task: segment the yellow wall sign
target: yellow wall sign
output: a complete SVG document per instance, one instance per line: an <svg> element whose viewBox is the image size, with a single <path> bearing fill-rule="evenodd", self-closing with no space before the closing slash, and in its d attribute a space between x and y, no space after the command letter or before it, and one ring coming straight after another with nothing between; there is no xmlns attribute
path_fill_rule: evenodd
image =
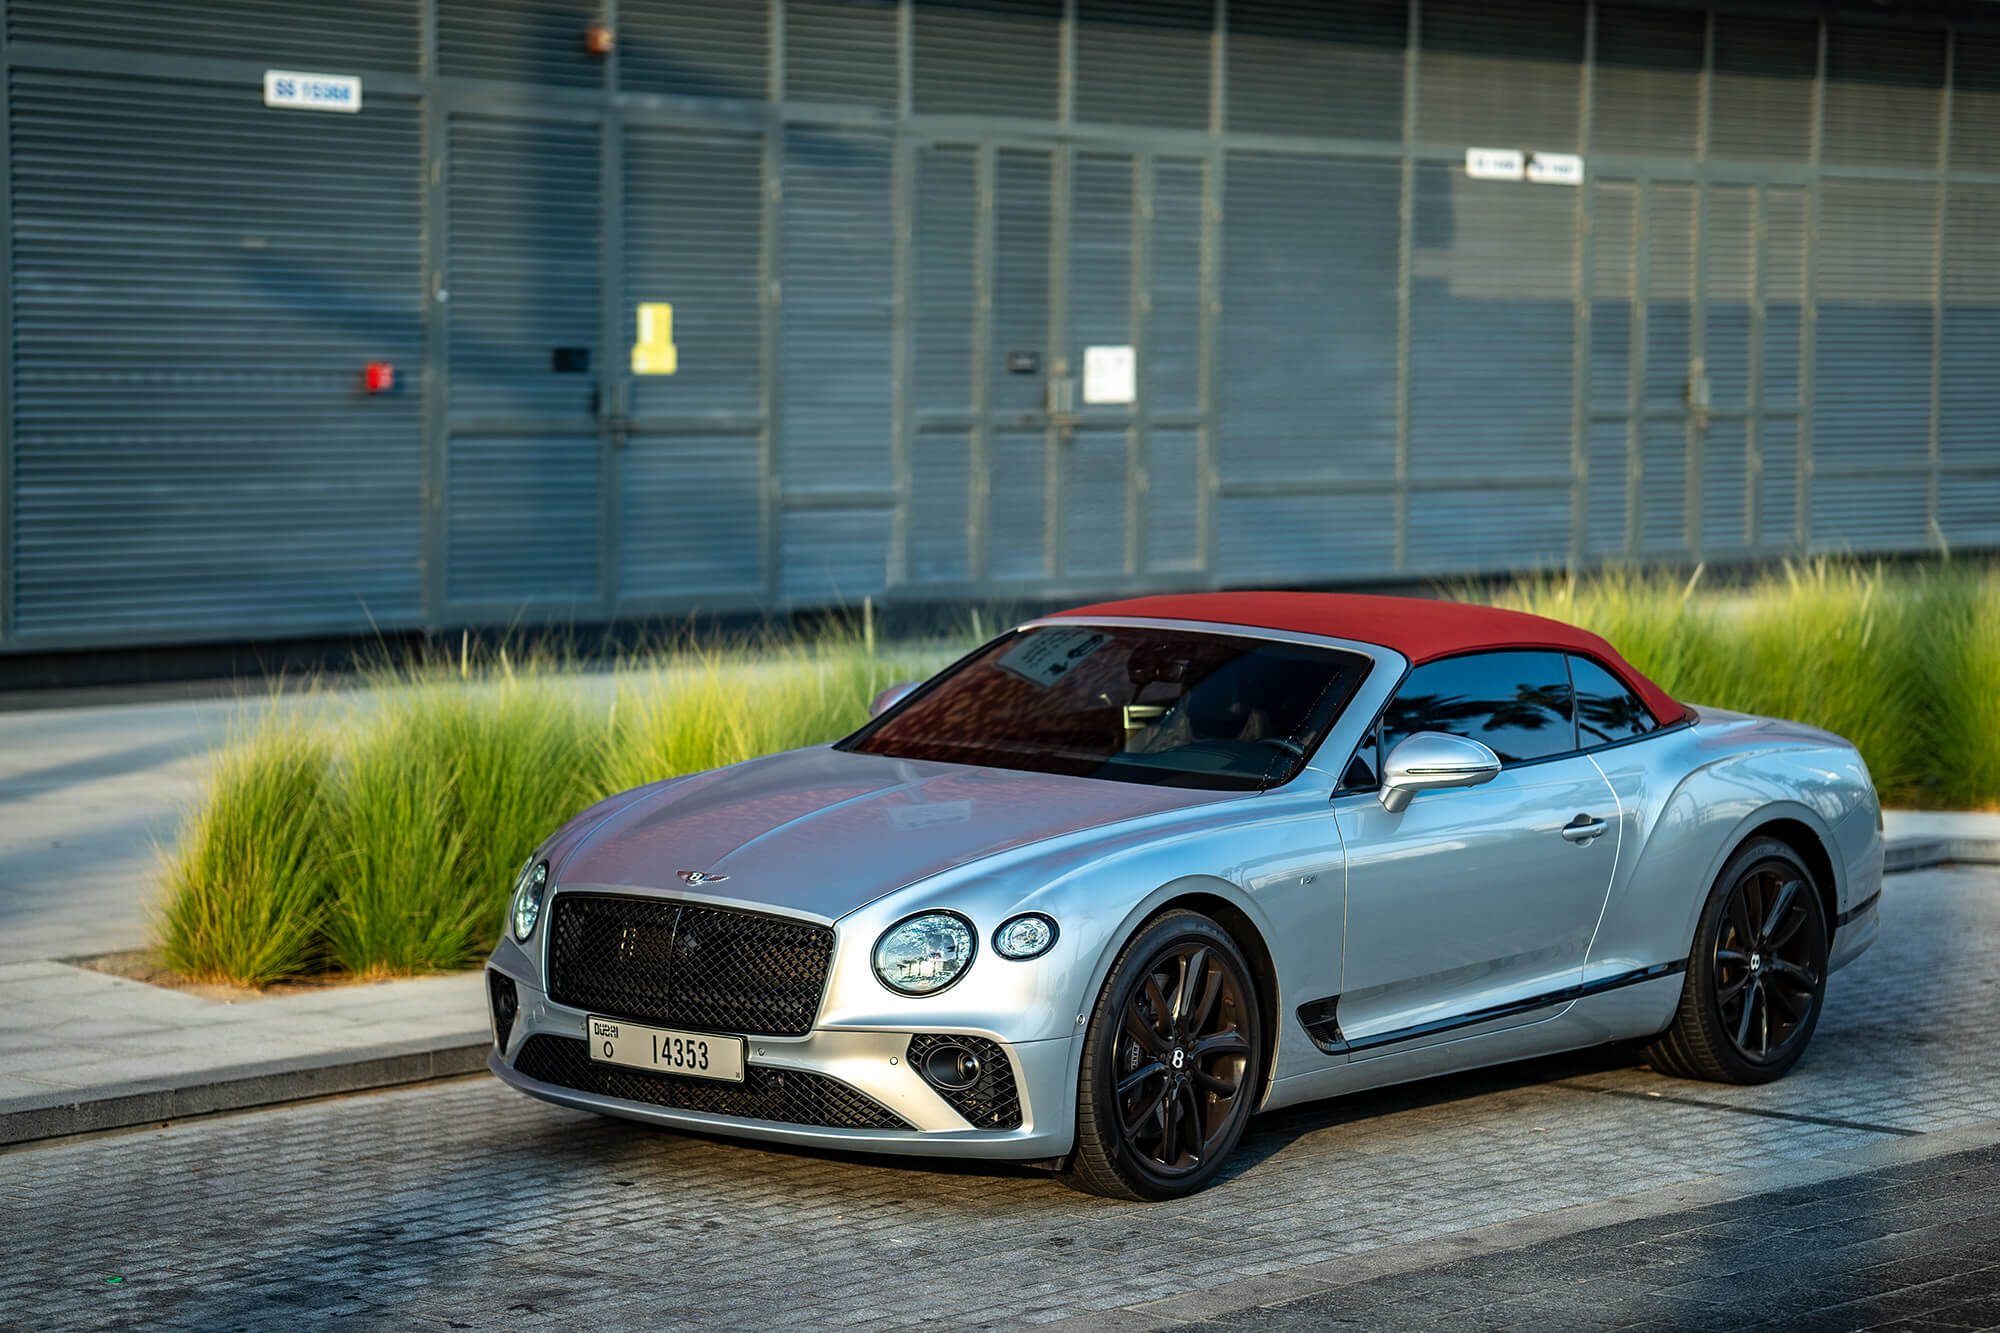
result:
<svg viewBox="0 0 2000 1333"><path fill-rule="evenodd" d="M631 348L631 372L640 375L671 375L677 372L677 349L672 340L672 307L670 303L640 303L637 307L637 339Z"/></svg>

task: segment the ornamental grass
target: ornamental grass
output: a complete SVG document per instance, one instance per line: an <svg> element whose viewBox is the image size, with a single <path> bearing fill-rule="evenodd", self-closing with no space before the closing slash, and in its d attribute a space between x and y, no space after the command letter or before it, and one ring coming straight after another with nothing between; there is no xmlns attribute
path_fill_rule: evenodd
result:
<svg viewBox="0 0 2000 1333"><path fill-rule="evenodd" d="M191 978L256 986L303 974L412 975L474 966L498 938L516 869L536 843L578 809L632 786L837 738L859 725L879 689L935 671L976 641L971 630L920 648L885 649L863 625L778 644L672 644L596 670L559 651L521 657L506 650L365 672L359 691L316 682L278 694L222 754L166 863L155 929L164 962ZM1524 579L1480 597L1595 629L1678 699L1795 719L1843 734L1860 746L1887 805L2000 809L2000 570L1947 561L1902 568L1824 561L1775 567L1728 587L1702 575L1609 571L1586 576Z"/></svg>

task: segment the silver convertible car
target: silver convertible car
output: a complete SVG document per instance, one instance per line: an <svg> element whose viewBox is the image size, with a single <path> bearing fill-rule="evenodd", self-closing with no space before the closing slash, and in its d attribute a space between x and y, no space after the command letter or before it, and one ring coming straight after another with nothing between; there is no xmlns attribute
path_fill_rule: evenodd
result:
<svg viewBox="0 0 2000 1333"><path fill-rule="evenodd" d="M1674 1076L1747 1083L1777 1078L1810 1042L1829 977L1876 937L1883 848L1878 802L1862 757L1842 738L1802 725L1674 702L1596 635L1520 612L1410 599L1299 593L1215 593L1115 601L1024 623L921 684L884 692L869 723L843 740L640 787L586 810L537 848L520 874L509 931L488 965L497 1076L547 1101L679 1128L803 1145L1039 1162L1101 1195L1164 1200L1200 1189L1223 1169L1254 1111L1505 1061L1637 1037L1653 1067Z"/></svg>

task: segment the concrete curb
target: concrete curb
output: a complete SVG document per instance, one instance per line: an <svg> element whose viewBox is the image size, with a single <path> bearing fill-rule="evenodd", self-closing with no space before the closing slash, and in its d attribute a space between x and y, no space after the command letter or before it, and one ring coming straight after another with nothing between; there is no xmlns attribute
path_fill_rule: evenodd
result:
<svg viewBox="0 0 2000 1333"><path fill-rule="evenodd" d="M191 1073L185 1082L168 1079L145 1080L81 1090L62 1090L0 1102L0 1147L81 1133L123 1128L327 1096L419 1083L484 1070L492 1037L482 1030L435 1039L387 1043Z"/></svg>
<svg viewBox="0 0 2000 1333"><path fill-rule="evenodd" d="M1900 839L1886 844L1885 851L1884 873L1896 873L1923 869L1949 863L2000 864L2000 839L1935 837Z"/></svg>

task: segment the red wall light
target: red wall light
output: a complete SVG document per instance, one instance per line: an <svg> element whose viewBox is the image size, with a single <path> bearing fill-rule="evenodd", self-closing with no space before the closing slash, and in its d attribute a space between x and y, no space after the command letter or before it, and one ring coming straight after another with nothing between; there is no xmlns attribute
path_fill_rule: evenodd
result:
<svg viewBox="0 0 2000 1333"><path fill-rule="evenodd" d="M386 393L395 388L395 370L393 364L386 362L368 362L364 368L363 385L365 392L372 394Z"/></svg>

